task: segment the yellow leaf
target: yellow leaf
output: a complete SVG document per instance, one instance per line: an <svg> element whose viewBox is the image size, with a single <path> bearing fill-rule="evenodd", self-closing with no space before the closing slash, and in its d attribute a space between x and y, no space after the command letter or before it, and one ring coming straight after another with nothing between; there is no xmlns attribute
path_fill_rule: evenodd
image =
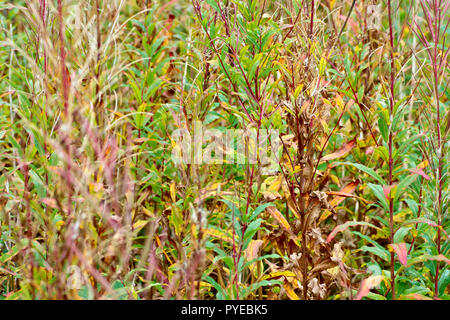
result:
<svg viewBox="0 0 450 320"><path fill-rule="evenodd" d="M211 236L215 237L221 240L231 243L232 241L232 237L224 231L211 228L205 231L205 234Z"/></svg>
<svg viewBox="0 0 450 320"><path fill-rule="evenodd" d="M282 179L282 177L281 175L268 187L267 191L272 192L277 192L279 191Z"/></svg>
<svg viewBox="0 0 450 320"><path fill-rule="evenodd" d="M55 227L56 225L58 232L64 224L65 222L62 220L58 221L55 223Z"/></svg>
<svg viewBox="0 0 450 320"><path fill-rule="evenodd" d="M245 252L245 255L247 259L247 261L250 261L256 258L257 258L258 254L260 248L263 243L263 240L251 240Z"/></svg>
<svg viewBox="0 0 450 320"><path fill-rule="evenodd" d="M170 194L173 202L176 202L176 197L175 182L172 182L170 186Z"/></svg>
<svg viewBox="0 0 450 320"><path fill-rule="evenodd" d="M428 165L428 160L426 160L422 162L416 167L422 169L423 169L427 167Z"/></svg>
<svg viewBox="0 0 450 320"><path fill-rule="evenodd" d="M338 266L325 270L329 273L330 273L333 278L336 278L339 273L339 267Z"/></svg>
<svg viewBox="0 0 450 320"><path fill-rule="evenodd" d="M336 0L330 0L329 4L330 6L330 10L333 10L334 6L335 6Z"/></svg>
<svg viewBox="0 0 450 320"><path fill-rule="evenodd" d="M283 285L284 288L288 297L292 300L300 300L300 299L297 295L293 290L291 286L288 282L285 282Z"/></svg>
<svg viewBox="0 0 450 320"><path fill-rule="evenodd" d="M432 298L428 297L425 296L418 293L412 293L399 297L399 300L433 300Z"/></svg>
<svg viewBox="0 0 450 320"><path fill-rule="evenodd" d="M278 278L283 276L286 277L294 277L295 279L296 275L293 272L289 271L275 271L263 277L263 280L268 279Z"/></svg>
<svg viewBox="0 0 450 320"><path fill-rule="evenodd" d="M336 95L335 100L335 101L340 108L342 110L343 110L345 105L343 100L341 96L340 95Z"/></svg>
<svg viewBox="0 0 450 320"><path fill-rule="evenodd" d="M139 220L133 224L133 230L138 231L139 231L150 221L143 220Z"/></svg>
<svg viewBox="0 0 450 320"><path fill-rule="evenodd" d="M153 212L152 212L146 208L144 207L142 207L142 209L145 215L146 215L153 218L155 217Z"/></svg>
<svg viewBox="0 0 450 320"><path fill-rule="evenodd" d="M399 223L404 221L407 213L406 211L403 211L397 214L393 217L394 222L398 222Z"/></svg>
<svg viewBox="0 0 450 320"><path fill-rule="evenodd" d="M300 93L303 88L303 86L305 85L301 84L298 86L297 87L294 93L294 97L296 98L298 97Z"/></svg>

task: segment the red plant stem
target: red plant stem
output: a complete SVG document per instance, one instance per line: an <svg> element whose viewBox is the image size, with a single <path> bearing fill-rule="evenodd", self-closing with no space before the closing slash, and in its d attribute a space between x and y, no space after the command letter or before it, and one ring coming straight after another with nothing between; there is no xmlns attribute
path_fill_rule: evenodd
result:
<svg viewBox="0 0 450 320"><path fill-rule="evenodd" d="M283 37L282 40L282 44L287 39L292 31L296 25L298 20L299 20L301 13L303 5L303 0L302 0L301 4L300 4L298 13L295 19L291 24L291 26L288 31ZM292 17L291 20L292 22Z"/></svg>
<svg viewBox="0 0 450 320"><path fill-rule="evenodd" d="M58 8L59 31L60 51L61 69L62 85L64 105L64 111L65 121L70 120L69 113L69 86L68 71L66 65L66 59L64 29L63 13L63 9L62 0L58 0ZM72 211L72 177L71 172L72 168L70 160L72 159L71 150L71 141L70 136L71 134L68 128L68 131L63 133L65 139L66 151L67 155L66 170L64 174L68 187L67 208L67 214L70 222ZM69 236L71 242L73 241Z"/></svg>
<svg viewBox="0 0 450 320"><path fill-rule="evenodd" d="M315 2L316 1L312 0L311 14L310 23L310 39L312 39L314 23L315 4Z"/></svg>
<svg viewBox="0 0 450 320"><path fill-rule="evenodd" d="M439 50L439 46L441 31L442 7L448 8L448 2L442 4L441 0L425 1L421 0L420 3L422 7L429 33L434 43L430 43L417 23L416 22L417 31L413 29L419 39L426 49L430 60L433 74L433 94L436 101L436 126L437 146L434 145L431 139L432 148L436 150L436 154L438 159L438 167L436 177L436 181L437 197L436 201L437 205L437 239L436 243L438 254L441 254L441 236L442 214L442 207L443 173L443 159L444 153L442 140L446 141L446 133L444 130L444 139L442 139L441 124L439 86L439 76L445 72L440 68L448 66L445 63L449 48L445 51L445 39L441 50ZM438 283L440 268L439 262L437 262L435 271L434 286L434 297L438 298ZM447 21L443 32L445 35L448 25Z"/></svg>
<svg viewBox="0 0 450 320"><path fill-rule="evenodd" d="M419 207L418 209L417 218L420 218L422 209L422 203L423 185L423 178L421 177L420 181L421 185L420 183L419 201ZM412 241L410 247L408 251L408 255L410 254L414 245L416 238L416 236L413 236ZM415 225L415 229L417 233L418 224L417 222Z"/></svg>
<svg viewBox="0 0 450 320"><path fill-rule="evenodd" d="M32 231L31 210L30 203L29 179L30 175L29 174L29 168L28 163L23 164L24 184L24 199L26 203L26 214L27 234L30 241L30 245L31 247Z"/></svg>
<svg viewBox="0 0 450 320"><path fill-rule="evenodd" d="M250 114L244 104L244 103L239 95L239 91L237 86L231 78L227 71L220 55L214 43L214 41L211 37L207 29L203 27L202 20L203 22L203 17L200 10L200 5L196 0L192 0L192 3L197 16L198 17L203 29L207 36L213 50L219 60L219 62L226 75L232 86L236 94L236 96L245 114L246 114L250 121L255 121L254 117Z"/></svg>
<svg viewBox="0 0 450 320"><path fill-rule="evenodd" d="M232 245L233 261L235 268L235 272L233 280L233 282L235 285L237 297L237 300L239 300L239 289L237 281L236 282L237 276L237 272L238 264L236 260L237 258L235 235L236 234L234 220L235 222L235 217L234 208L233 206L232 213L232 225L233 223L232 230Z"/></svg>
<svg viewBox="0 0 450 320"><path fill-rule="evenodd" d="M390 113L391 123L393 118L394 108L394 74L395 70L394 61L394 49L393 30L391 12L391 0L388 0L389 29L390 44L391 48L390 53L390 96L389 98L390 102ZM393 182L393 141L392 122L389 129L389 139L388 143L389 151L389 185L392 186ZM394 214L393 204L393 199L391 195L389 195L389 217L390 239L391 245L394 241L394 222L393 218ZM395 267L394 263L395 253L391 251L390 267L391 277L392 299L395 300Z"/></svg>
<svg viewBox="0 0 450 320"><path fill-rule="evenodd" d="M42 23L42 25L45 31L46 25L46 0L40 0L39 3L39 12ZM46 49L44 44L43 48L44 62L44 87L47 88L47 54ZM48 149L47 142L45 136L44 143L44 153L45 157L46 157ZM47 124L47 116L46 109L44 109L43 113L45 117L45 123L44 127L46 130ZM47 187L49 182L48 177L48 170L45 170L45 180ZM49 91L45 90L45 99L46 103L44 104L44 108L46 108L47 100L48 102L48 92ZM47 130L44 131L45 135L47 135Z"/></svg>
<svg viewBox="0 0 450 320"><path fill-rule="evenodd" d="M319 154L317 160L316 164L314 168L313 173L310 180L309 185L311 187L314 180L315 175L317 171L317 169L320 163L323 153L325 149L328 144L329 140L340 123L340 122L342 118L345 113L348 102L344 105L344 106L343 110L342 110L336 123L332 130L328 135L322 148L321 149Z"/></svg>
<svg viewBox="0 0 450 320"><path fill-rule="evenodd" d="M351 89L355 99L355 101L359 108L368 127L371 134L372 138L374 141L376 146L378 146L378 143L376 139L371 126L364 112L363 106L359 100L358 95L356 91L353 87L350 81L348 81L350 88Z"/></svg>
<svg viewBox="0 0 450 320"><path fill-rule="evenodd" d="M101 112L101 110L97 110L100 106L101 102L100 95L100 78L101 66L100 62L101 58L101 37L100 14L100 5L99 1L101 0L96 0L95 4L96 8L96 19L97 47L96 68L95 75L96 79L95 96L95 104L94 104L96 113L98 116L98 123L100 123L102 117L100 116Z"/></svg>
<svg viewBox="0 0 450 320"><path fill-rule="evenodd" d="M68 99L69 91L68 84L69 86L68 80L68 76L66 68L66 58L64 33L63 16L62 9L63 11L62 0L58 0L58 7L59 29L60 52L61 65L62 84L64 103L64 113L67 118L68 114Z"/></svg>
<svg viewBox="0 0 450 320"><path fill-rule="evenodd" d="M438 148L437 152L438 160L438 176L436 180L438 191L438 198L437 205L438 219L437 242L437 246L438 254L441 255L441 230L442 200L443 178L442 180L443 161L442 157L443 153L440 123L440 115L439 86L439 77L438 54L438 46L440 34L441 10L440 11L441 1L434 0L434 30L432 33L434 37L434 52L433 59L434 87L434 91L436 102L436 122L437 142ZM435 275L435 297L438 297L438 283L440 267L439 261L437 261Z"/></svg>

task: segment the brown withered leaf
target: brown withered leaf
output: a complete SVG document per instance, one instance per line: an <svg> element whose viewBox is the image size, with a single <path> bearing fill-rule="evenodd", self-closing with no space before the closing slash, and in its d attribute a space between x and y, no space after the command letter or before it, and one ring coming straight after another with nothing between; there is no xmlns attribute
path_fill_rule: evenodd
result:
<svg viewBox="0 0 450 320"><path fill-rule="evenodd" d="M257 258L262 245L263 245L264 241L262 240L251 240L246 250L245 251L245 255L246 259L248 262L253 260ZM253 276L257 276L256 271L256 267L255 263L252 263L249 267L250 271L255 275Z"/></svg>
<svg viewBox="0 0 450 320"><path fill-rule="evenodd" d="M338 192L330 192L327 194L331 195L335 195L335 196L329 203L332 208L334 208L344 201L347 197L354 197L353 193L356 189L359 184L359 181L354 181L350 183L349 183ZM323 221L331 214L331 210L325 210L322 214L319 220L319 224Z"/></svg>
<svg viewBox="0 0 450 320"><path fill-rule="evenodd" d="M245 256L248 262L249 261L250 261L257 258L258 257L258 253L264 241L262 240L251 240L246 250L245 251Z"/></svg>
<svg viewBox="0 0 450 320"><path fill-rule="evenodd" d="M337 263L332 261L331 259L327 258L318 264L317 263L311 271L311 274L318 273L319 273L322 271L330 269L335 267L338 265Z"/></svg>
<svg viewBox="0 0 450 320"><path fill-rule="evenodd" d="M288 222L285 218L275 207L271 206L267 208L267 210L282 228L289 233L289 234L294 235Z"/></svg>

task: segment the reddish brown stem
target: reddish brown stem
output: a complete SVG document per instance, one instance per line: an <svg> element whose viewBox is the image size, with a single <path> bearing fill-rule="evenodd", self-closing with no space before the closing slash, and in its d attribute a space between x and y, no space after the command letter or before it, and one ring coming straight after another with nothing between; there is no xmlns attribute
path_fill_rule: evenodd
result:
<svg viewBox="0 0 450 320"><path fill-rule="evenodd" d="M390 95L389 99L390 103L390 116L392 120L394 113L394 74L395 70L394 59L394 50L393 29L391 13L391 0L388 0L389 31L390 45ZM389 178L388 182L391 187L393 183L393 137L392 126L390 126L389 133L389 139L388 143L389 151ZM394 213L393 202L394 200L390 194L389 199L389 218L390 240L391 245L394 241L394 219L393 221ZM391 283L392 299L395 300L396 298L395 293L395 261L394 263L395 253L391 251L390 263Z"/></svg>

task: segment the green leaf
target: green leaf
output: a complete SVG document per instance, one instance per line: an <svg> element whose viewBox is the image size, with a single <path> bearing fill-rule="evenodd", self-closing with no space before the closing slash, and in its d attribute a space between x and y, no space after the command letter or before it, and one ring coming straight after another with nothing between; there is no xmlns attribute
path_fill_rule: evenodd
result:
<svg viewBox="0 0 450 320"><path fill-rule="evenodd" d="M372 183L368 183L368 186L373 192L380 202L383 207L386 211L389 211L389 206L386 198L384 194L382 186L373 184Z"/></svg>
<svg viewBox="0 0 450 320"><path fill-rule="evenodd" d="M405 199L405 201L408 205L408 206L414 214L415 215L417 216L418 212L418 206L416 202L414 200L410 199Z"/></svg>
<svg viewBox="0 0 450 320"><path fill-rule="evenodd" d="M257 290L258 288L266 286L280 285L283 283L279 280L264 280L254 283L247 288L242 289L240 292L240 299L244 299L251 293Z"/></svg>
<svg viewBox="0 0 450 320"><path fill-rule="evenodd" d="M388 251L385 249L383 249L383 250L378 247L374 247L362 246L360 250L365 252L369 252L379 257L387 262L389 261L390 257Z"/></svg>
<svg viewBox="0 0 450 320"><path fill-rule="evenodd" d="M44 198L46 195L46 190L44 186L44 183L40 176L33 170L31 168L30 172L29 170L30 176L35 188L36 188L37 193L40 198Z"/></svg>
<svg viewBox="0 0 450 320"><path fill-rule="evenodd" d="M231 211L234 212L235 217L241 218L240 217L242 216L241 211L237 208L235 204L229 200L225 199L223 199L219 200L226 204Z"/></svg>
<svg viewBox="0 0 450 320"><path fill-rule="evenodd" d="M276 254L269 254L267 255L261 256L254 259L250 260L247 262L245 264L243 268L243 269L258 261L261 261L265 259L281 259L282 257L280 255Z"/></svg>
<svg viewBox="0 0 450 320"><path fill-rule="evenodd" d="M438 282L438 287L439 295L445 294L444 293L445 289L449 287L450 285L450 270L448 269L446 269L440 274Z"/></svg>
<svg viewBox="0 0 450 320"><path fill-rule="evenodd" d="M399 243L404 242L403 240L404 238L408 233L411 228L406 227L402 227L397 230L397 231L394 235L394 239L393 237L394 243Z"/></svg>
<svg viewBox="0 0 450 320"><path fill-rule="evenodd" d="M383 251L387 254L389 254L388 250L387 250L384 248L374 240L367 236L362 234L361 233L357 231L353 231L352 233L358 235L358 236L372 244L376 247L382 251Z"/></svg>
<svg viewBox="0 0 450 320"><path fill-rule="evenodd" d="M358 90L357 96L358 94L358 100L361 102L363 100L364 90L364 86L361 85Z"/></svg>
<svg viewBox="0 0 450 320"><path fill-rule="evenodd" d="M263 219L258 219L249 224L245 232L243 239L243 246L244 250L246 249L249 243L255 234L258 230L261 224L262 220Z"/></svg>
<svg viewBox="0 0 450 320"><path fill-rule="evenodd" d="M414 182L417 177L416 173L412 175L410 175L405 178L398 184L394 199L395 202L403 193L404 193L406 189L410 184Z"/></svg>
<svg viewBox="0 0 450 320"><path fill-rule="evenodd" d="M373 300L387 300L387 298L382 295L371 292L369 292L366 297Z"/></svg>
<svg viewBox="0 0 450 320"><path fill-rule="evenodd" d="M336 164L350 165L353 166L362 171L368 174L373 178L377 180L381 185L386 185L386 184L383 178L379 175L372 169L368 167L361 164L354 163L348 162L340 162Z"/></svg>
<svg viewBox="0 0 450 320"><path fill-rule="evenodd" d="M389 131L388 126L388 122L385 116L385 113L383 112L379 112L378 115L378 125L382 136L384 141L387 143L388 141L388 133Z"/></svg>
<svg viewBox="0 0 450 320"><path fill-rule="evenodd" d="M248 218L248 221L252 221L262 212L268 207L270 206L274 206L273 203L265 203L267 204L263 204L257 207L253 212Z"/></svg>

